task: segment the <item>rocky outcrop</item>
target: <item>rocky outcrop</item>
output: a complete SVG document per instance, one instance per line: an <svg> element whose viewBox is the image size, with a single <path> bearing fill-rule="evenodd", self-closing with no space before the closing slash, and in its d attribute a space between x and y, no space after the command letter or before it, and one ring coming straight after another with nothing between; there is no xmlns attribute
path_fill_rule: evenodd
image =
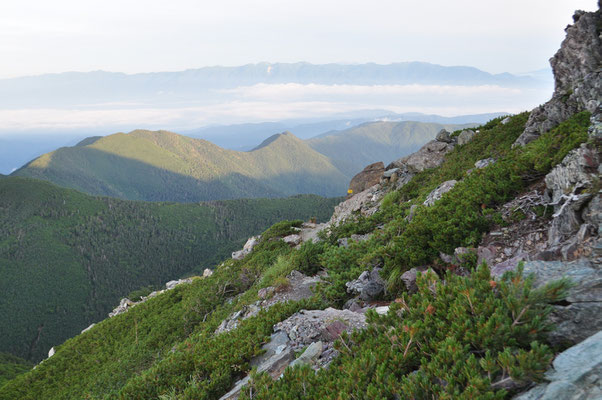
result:
<svg viewBox="0 0 602 400"><path fill-rule="evenodd" d="M371 271L363 271L358 278L352 281L346 283L347 291L349 293L357 294L361 300L368 301L375 299L385 291L385 283L379 274L380 268L375 268Z"/></svg>
<svg viewBox="0 0 602 400"><path fill-rule="evenodd" d="M321 279L319 276L309 277L297 271L292 271L287 277L287 283L289 284L282 288L268 287L260 289L258 293L259 300L253 304L243 306L241 309L233 313L220 324L214 333L217 335L223 333L228 332L238 327L241 321L255 316L263 309L267 309L275 304L290 301L297 301L309 298L313 296L313 288Z"/></svg>
<svg viewBox="0 0 602 400"><path fill-rule="evenodd" d="M265 350L264 354L253 359L250 363L252 367L256 367L258 373L264 372L268 374L274 379L278 378L282 374L286 368L294 359L294 353L291 348L287 346L288 338L283 332L278 332L272 335L269 342L262 346L262 350ZM242 389L250 382L250 375L246 377L238 381L231 390L220 398L220 400L232 400L238 398Z"/></svg>
<svg viewBox="0 0 602 400"><path fill-rule="evenodd" d="M453 187L457 184L457 180L450 180L444 182L441 184L429 194L423 204L426 206L431 206L437 201L446 193L453 189Z"/></svg>
<svg viewBox="0 0 602 400"><path fill-rule="evenodd" d="M435 140L440 142L451 143L454 141L454 138L452 138L450 132L444 129L441 129L436 136Z"/></svg>
<svg viewBox="0 0 602 400"><path fill-rule="evenodd" d="M564 277L569 279L573 283L563 304L554 305L549 319L557 326L549 335L550 343L563 345L578 343L602 329L602 286L602 270L599 265L595 265L587 260L583 259L571 262L555 261L531 261L524 264L524 274L534 274L536 287Z"/></svg>
<svg viewBox="0 0 602 400"><path fill-rule="evenodd" d="M290 340L290 346L297 351L317 341L322 341L325 350L331 347L332 342L338 338L343 331L350 332L357 329L363 329L367 326L365 315L347 310L339 310L332 308L328 308L324 310L303 310L295 314L274 326L275 331L282 331L286 333Z"/></svg>
<svg viewBox="0 0 602 400"><path fill-rule="evenodd" d="M532 111L524 131L516 141L514 145L525 145L565 120L575 113L585 110L595 113L599 110L602 97L602 43L600 32L602 24L602 13L600 9L595 12L576 11L573 17L574 24L566 27L566 36L559 50L550 61L555 76L555 89L551 100Z"/></svg>
<svg viewBox="0 0 602 400"><path fill-rule="evenodd" d="M379 183L382 176L385 171L384 164L383 162L379 162L368 165L362 171L354 176L351 181L349 186L350 194L354 195L363 191Z"/></svg>
<svg viewBox="0 0 602 400"><path fill-rule="evenodd" d="M595 191L599 181L600 155L596 147L588 144L584 144L571 152L545 178L546 188L545 197L549 205L553 206L555 212L548 233L548 245L552 251L556 250L566 259L571 259L580 255L577 251L580 242L584 240L586 235L597 234L599 222L599 215L602 210L599 206L599 193ZM595 197L597 201L590 204ZM581 235L576 234L582 229Z"/></svg>
<svg viewBox="0 0 602 400"><path fill-rule="evenodd" d="M240 260L242 259L252 252L253 248L259 243L259 239L261 238L261 235L257 235L259 236L254 236L248 239L244 246L242 250L236 251L232 253L232 259L236 260Z"/></svg>
<svg viewBox="0 0 602 400"><path fill-rule="evenodd" d="M415 174L429 168L433 168L437 167L443 163L445 155L455 147L454 143L450 143L434 140L429 142L416 152L410 155L401 158L391 163L386 169L398 168L405 173Z"/></svg>
<svg viewBox="0 0 602 400"><path fill-rule="evenodd" d="M352 218L357 214L367 216L374 214L379 208L379 202L386 193L386 191L379 185L375 185L360 193L356 194L345 201L335 206L334 212L330 220L324 227L335 226L347 220Z"/></svg>
<svg viewBox="0 0 602 400"><path fill-rule="evenodd" d="M584 341L564 351L555 358L552 368L545 374L545 379L549 382L538 385L527 392L513 398L517 400L575 400L598 399L602 398L602 332L598 332Z"/></svg>

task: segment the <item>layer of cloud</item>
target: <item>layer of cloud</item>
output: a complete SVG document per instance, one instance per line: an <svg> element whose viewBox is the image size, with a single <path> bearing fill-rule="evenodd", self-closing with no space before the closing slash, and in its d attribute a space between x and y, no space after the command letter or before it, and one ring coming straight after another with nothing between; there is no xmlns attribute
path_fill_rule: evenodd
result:
<svg viewBox="0 0 602 400"><path fill-rule="evenodd" d="M136 128L190 129L210 124L229 124L302 118L326 117L337 114L370 109L388 110L394 112L421 112L448 116L505 111L512 113L530 109L546 100L550 94L545 91L508 88L492 85L470 86L422 85L330 85L289 83L285 84L261 84L220 91L224 101L214 101L207 104L180 104L167 107L150 104L131 103L123 104L116 103L60 109L50 108L26 109L0 109L1 132L12 131L94 129L126 130Z"/></svg>

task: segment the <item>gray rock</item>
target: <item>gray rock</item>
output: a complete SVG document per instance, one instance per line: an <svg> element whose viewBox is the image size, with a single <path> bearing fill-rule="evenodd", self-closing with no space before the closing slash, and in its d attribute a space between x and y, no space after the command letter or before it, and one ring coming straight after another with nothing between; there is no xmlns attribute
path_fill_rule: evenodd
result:
<svg viewBox="0 0 602 400"><path fill-rule="evenodd" d="M88 327L81 331L81 335L82 334L90 330L91 328L95 326L95 323L92 323L92 324L88 326Z"/></svg>
<svg viewBox="0 0 602 400"><path fill-rule="evenodd" d="M599 266L592 263L587 260L579 260L570 262L556 261L530 261L524 264L524 274L534 273L535 277L535 287L540 286L548 282L560 279L564 277L569 278L573 284L568 293L566 300L567 305L553 305L553 311L550 316L551 321L556 324L556 329L548 335L551 343L564 345L577 343L581 341L602 329L602 319L598 316L602 315L602 271Z"/></svg>
<svg viewBox="0 0 602 400"><path fill-rule="evenodd" d="M332 342L332 334L327 329L333 322L338 321L342 322L345 326L344 331L349 332L358 329L364 329L367 325L365 315L347 310L339 310L331 308L323 310L303 310L294 314L290 317L274 326L274 331L285 331L291 341L291 345L294 351L298 351L311 343L321 340L324 344Z"/></svg>
<svg viewBox="0 0 602 400"><path fill-rule="evenodd" d="M394 168L399 168L398 174L400 177L399 183L405 184L413 175L426 169L438 167L443 163L445 155L453 149L455 145L454 143L447 143L434 140L427 143L420 149L416 152L410 155L401 158L395 161L388 166L387 169Z"/></svg>
<svg viewBox="0 0 602 400"><path fill-rule="evenodd" d="M121 314L127 311L128 309L136 304L130 300L126 298L122 298L124 299L121 299L120 303L113 311L109 313L109 317L113 317L117 315Z"/></svg>
<svg viewBox="0 0 602 400"><path fill-rule="evenodd" d="M385 282L379 275L380 268L375 268L371 271L365 271L355 280L346 283L347 291L349 293L359 294L360 299L367 301L374 299L385 291Z"/></svg>
<svg viewBox="0 0 602 400"><path fill-rule="evenodd" d="M457 180L451 180L442 183L428 195L426 199L423 204L427 206L431 206L445 194L451 190L457 184Z"/></svg>
<svg viewBox="0 0 602 400"><path fill-rule="evenodd" d="M436 136L436 140L442 142L448 143L452 143L453 141L452 137L450 136L450 132L444 129L441 129Z"/></svg>
<svg viewBox="0 0 602 400"><path fill-rule="evenodd" d="M413 268L407 271L401 275L401 279L404 283L408 292L411 293L417 293L418 288L416 284L417 275L418 271L423 273L428 269L424 267L419 268Z"/></svg>
<svg viewBox="0 0 602 400"><path fill-rule="evenodd" d="M484 261L490 268L493 264L495 258L496 250L494 246L479 246L477 249L477 265L481 265Z"/></svg>
<svg viewBox="0 0 602 400"><path fill-rule="evenodd" d="M341 238L337 240L337 243L338 247L343 247L347 248L349 245L349 238Z"/></svg>
<svg viewBox="0 0 602 400"><path fill-rule="evenodd" d="M391 168L393 169L386 170L383 174L383 178L390 178L400 170L399 168Z"/></svg>
<svg viewBox="0 0 602 400"><path fill-rule="evenodd" d="M242 250L236 251L232 253L232 259L239 260L243 259L245 257L253 251L254 247L258 244L261 237L261 235L250 237L244 245Z"/></svg>
<svg viewBox="0 0 602 400"><path fill-rule="evenodd" d="M52 357L55 353L56 352L54 347L51 347L51 348L48 353L48 358Z"/></svg>
<svg viewBox="0 0 602 400"><path fill-rule="evenodd" d="M458 136L458 140L457 138L458 145L464 145L471 141L474 137L476 134L476 132L472 130L468 129L469 130L463 130Z"/></svg>
<svg viewBox="0 0 602 400"><path fill-rule="evenodd" d="M272 286L270 286L265 288L259 289L258 294L258 298L261 299L267 299L271 297L274 293L275 292L275 288Z"/></svg>
<svg viewBox="0 0 602 400"><path fill-rule="evenodd" d="M318 342L311 343L303 353L289 365L292 367L299 365L310 365L316 362L317 358L322 354L323 348L323 343L320 341L316 341Z"/></svg>
<svg viewBox="0 0 602 400"><path fill-rule="evenodd" d="M489 158L485 159L479 160L475 162L475 168L480 169L484 168L490 165L495 163L495 159L491 158Z"/></svg>
<svg viewBox="0 0 602 400"><path fill-rule="evenodd" d="M552 368L546 373L545 378L550 382L541 384L514 398L516 400L573 400L602 399L602 331L597 333L578 344L564 351L555 358Z"/></svg>
<svg viewBox="0 0 602 400"><path fill-rule="evenodd" d="M552 247L561 245L565 240L570 239L578 232L583 220L582 212L594 195L586 190L595 186L599 178L598 168L600 164L599 157L596 148L591 148L584 144L577 149L572 150L545 178L546 188L544 195L549 204L554 206L554 212L553 219L548 232L548 246ZM589 213L598 214L601 208L595 206L594 210L588 210Z"/></svg>
<svg viewBox="0 0 602 400"><path fill-rule="evenodd" d="M509 123L511 119L510 118L509 116L505 118L501 121L501 124L505 125L505 124Z"/></svg>
<svg viewBox="0 0 602 400"><path fill-rule="evenodd" d="M213 274L213 270L212 270L208 268L207 268L203 271L203 275L202 276L206 278L207 277L211 276Z"/></svg>
<svg viewBox="0 0 602 400"><path fill-rule="evenodd" d="M292 234L283 238L283 241L288 244L292 246L295 246L301 243L301 236L298 234Z"/></svg>
<svg viewBox="0 0 602 400"><path fill-rule="evenodd" d="M492 277L500 277L506 272L515 270L520 262L525 260L528 258L528 254L523 252L519 252L519 253L512 257L504 261L498 263L490 267Z"/></svg>
<svg viewBox="0 0 602 400"><path fill-rule="evenodd" d="M165 284L166 290L171 290L175 288L177 286L183 284L187 284L192 282L192 278L185 278L187 279L174 280L170 281Z"/></svg>
<svg viewBox="0 0 602 400"><path fill-rule="evenodd" d="M264 372L269 374L273 379L277 379L284 371L294 358L294 353L290 347L286 347L279 352L271 350L270 351L272 355L269 357L264 357L267 352L257 359L251 361L251 365L256 366L258 374ZM238 381L230 391L220 398L220 400L233 400L238 398L242 389L250 382L250 376L246 376L246 377ZM266 350L274 346L268 342L263 348Z"/></svg>

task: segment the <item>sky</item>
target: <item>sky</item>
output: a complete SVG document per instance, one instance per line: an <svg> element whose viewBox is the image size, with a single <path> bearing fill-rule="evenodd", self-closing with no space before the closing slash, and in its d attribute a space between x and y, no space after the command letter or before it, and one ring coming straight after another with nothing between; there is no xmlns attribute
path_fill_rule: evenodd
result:
<svg viewBox="0 0 602 400"><path fill-rule="evenodd" d="M213 65L239 65L264 61L272 62L351 63L375 62L383 64L405 61L424 61L444 65L469 65L494 73L506 72L521 73L545 68L564 36L564 30L576 8L592 11L597 8L597 0L345 0L341 1L325 0L219 0L143 0L20 0L0 2L0 78L70 71L106 70L130 73L158 71L174 71Z"/></svg>

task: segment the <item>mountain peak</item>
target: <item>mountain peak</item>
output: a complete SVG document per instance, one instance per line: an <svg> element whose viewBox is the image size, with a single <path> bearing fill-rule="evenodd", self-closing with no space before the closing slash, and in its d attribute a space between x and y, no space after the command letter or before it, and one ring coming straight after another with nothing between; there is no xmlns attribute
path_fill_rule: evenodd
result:
<svg viewBox="0 0 602 400"><path fill-rule="evenodd" d="M283 131L285 132L275 134L269 137L256 147L249 151L251 151L252 152L268 146L269 145L279 140L293 140L301 142L301 140L292 133L289 131Z"/></svg>

